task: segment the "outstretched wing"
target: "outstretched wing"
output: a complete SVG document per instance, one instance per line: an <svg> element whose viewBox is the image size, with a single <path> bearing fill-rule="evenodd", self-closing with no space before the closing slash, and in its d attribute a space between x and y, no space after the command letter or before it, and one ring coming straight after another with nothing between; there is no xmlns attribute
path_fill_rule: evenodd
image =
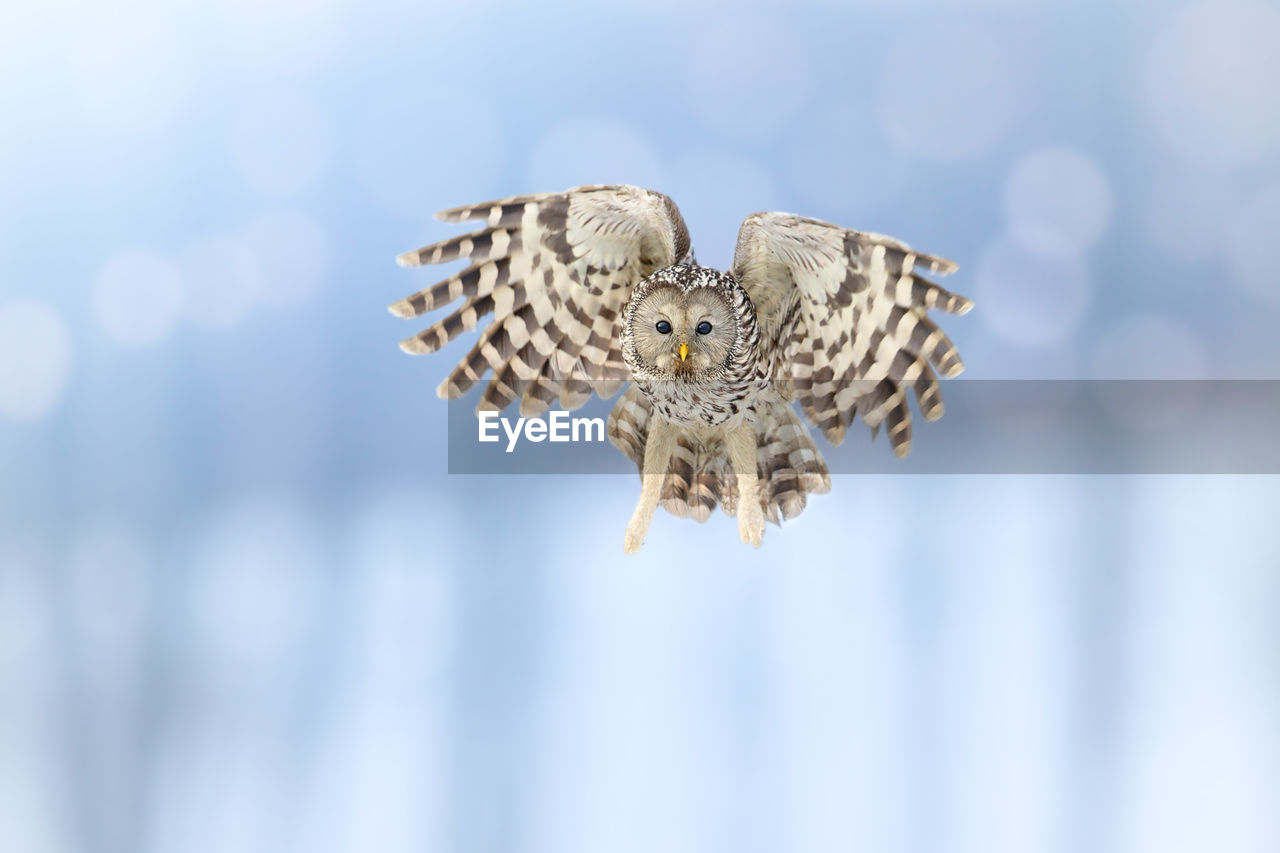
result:
<svg viewBox="0 0 1280 853"><path fill-rule="evenodd" d="M467 259L471 265L451 277L390 306L392 314L413 318L462 298L462 307L400 344L405 351L416 354L435 352L460 334L486 323L476 344L438 389L440 397L458 398L492 370L492 376L477 409L501 410L520 397L522 415L542 414L557 399L566 410L581 406L591 395L612 396L629 377L619 349L618 319L634 285L650 273L684 259L689 252L688 231L674 203L666 195L632 186L581 186L562 193L520 196L442 211L436 217L451 222L483 220L486 227L399 256L400 265L415 266Z"/></svg>
<svg viewBox="0 0 1280 853"><path fill-rule="evenodd" d="M758 213L746 218L739 232L733 271L754 302L761 327L761 345L776 386L789 398L798 399L807 417L834 444L840 444L851 421L860 414L874 435L885 422L895 452L900 458L910 450L911 419L906 400L906 388L913 388L925 420L936 420L944 412L935 371L949 377L961 373L964 365L951 341L926 315L934 306L953 314L965 314L973 304L922 276L926 272L945 275L958 268L951 261L915 252L902 242L885 236L845 229L823 222L782 213Z"/></svg>

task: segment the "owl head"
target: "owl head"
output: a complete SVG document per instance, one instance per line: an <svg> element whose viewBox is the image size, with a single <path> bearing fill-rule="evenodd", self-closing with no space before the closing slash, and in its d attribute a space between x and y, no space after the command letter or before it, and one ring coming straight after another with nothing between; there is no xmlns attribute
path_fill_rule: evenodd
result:
<svg viewBox="0 0 1280 853"><path fill-rule="evenodd" d="M739 318L745 294L732 277L711 269L690 265L678 265L657 271L637 285L625 310L622 330L624 359L634 376L645 379L705 378L723 371L742 344Z"/></svg>

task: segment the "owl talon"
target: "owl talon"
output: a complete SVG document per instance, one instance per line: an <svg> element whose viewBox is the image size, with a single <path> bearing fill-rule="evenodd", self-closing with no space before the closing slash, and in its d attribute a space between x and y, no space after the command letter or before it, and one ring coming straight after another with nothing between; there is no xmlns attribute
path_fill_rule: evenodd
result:
<svg viewBox="0 0 1280 853"><path fill-rule="evenodd" d="M643 543L645 536L645 531L637 529L634 525L629 525L624 535L623 549L626 554L633 554L638 552Z"/></svg>
<svg viewBox="0 0 1280 853"><path fill-rule="evenodd" d="M763 515L758 513L747 513L739 518L739 529L741 541L757 548L761 546L764 532L764 522Z"/></svg>

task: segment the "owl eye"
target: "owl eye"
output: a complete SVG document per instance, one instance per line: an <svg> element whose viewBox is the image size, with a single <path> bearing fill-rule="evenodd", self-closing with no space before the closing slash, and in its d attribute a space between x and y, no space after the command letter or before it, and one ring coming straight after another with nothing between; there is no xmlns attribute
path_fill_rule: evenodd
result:
<svg viewBox="0 0 1280 853"><path fill-rule="evenodd" d="M697 325L696 332L701 335L709 334L712 330L712 326L708 321L703 321Z"/></svg>
<svg viewBox="0 0 1280 853"><path fill-rule="evenodd" d="M672 327L668 321L664 320L659 320L656 325L656 330L661 334L666 335L671 333Z"/></svg>

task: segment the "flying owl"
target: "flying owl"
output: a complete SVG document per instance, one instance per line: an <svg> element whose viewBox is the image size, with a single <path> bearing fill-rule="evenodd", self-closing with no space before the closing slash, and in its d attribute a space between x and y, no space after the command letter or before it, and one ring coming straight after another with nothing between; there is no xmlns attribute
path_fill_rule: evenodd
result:
<svg viewBox="0 0 1280 853"><path fill-rule="evenodd" d="M766 519L777 524L802 512L808 494L830 491L829 471L794 405L836 446L857 416L876 434L882 423L899 458L909 451L912 423L905 393L911 388L926 421L944 413L936 375L956 376L964 366L949 338L926 316L931 308L964 315L973 304L921 275L953 273L954 262L916 252L900 241L785 213L753 213L740 226L732 269L727 273L696 265L686 225L671 198L635 186L581 186L562 193L527 195L442 211L436 217L451 222L482 220L485 227L399 256L400 265L415 266L467 259L471 265L447 279L389 306L398 317L416 317L460 299L462 307L400 344L410 354L435 352L463 332L484 325L478 341L437 390L440 398L458 398L491 372L476 410L500 411L519 399L521 416L542 415L554 402L571 411L596 394L607 399L631 383L611 410L608 437L641 471L641 495L624 535L624 551L640 548L658 504L675 515L705 521L717 506L737 519L741 541L760 546Z"/></svg>

